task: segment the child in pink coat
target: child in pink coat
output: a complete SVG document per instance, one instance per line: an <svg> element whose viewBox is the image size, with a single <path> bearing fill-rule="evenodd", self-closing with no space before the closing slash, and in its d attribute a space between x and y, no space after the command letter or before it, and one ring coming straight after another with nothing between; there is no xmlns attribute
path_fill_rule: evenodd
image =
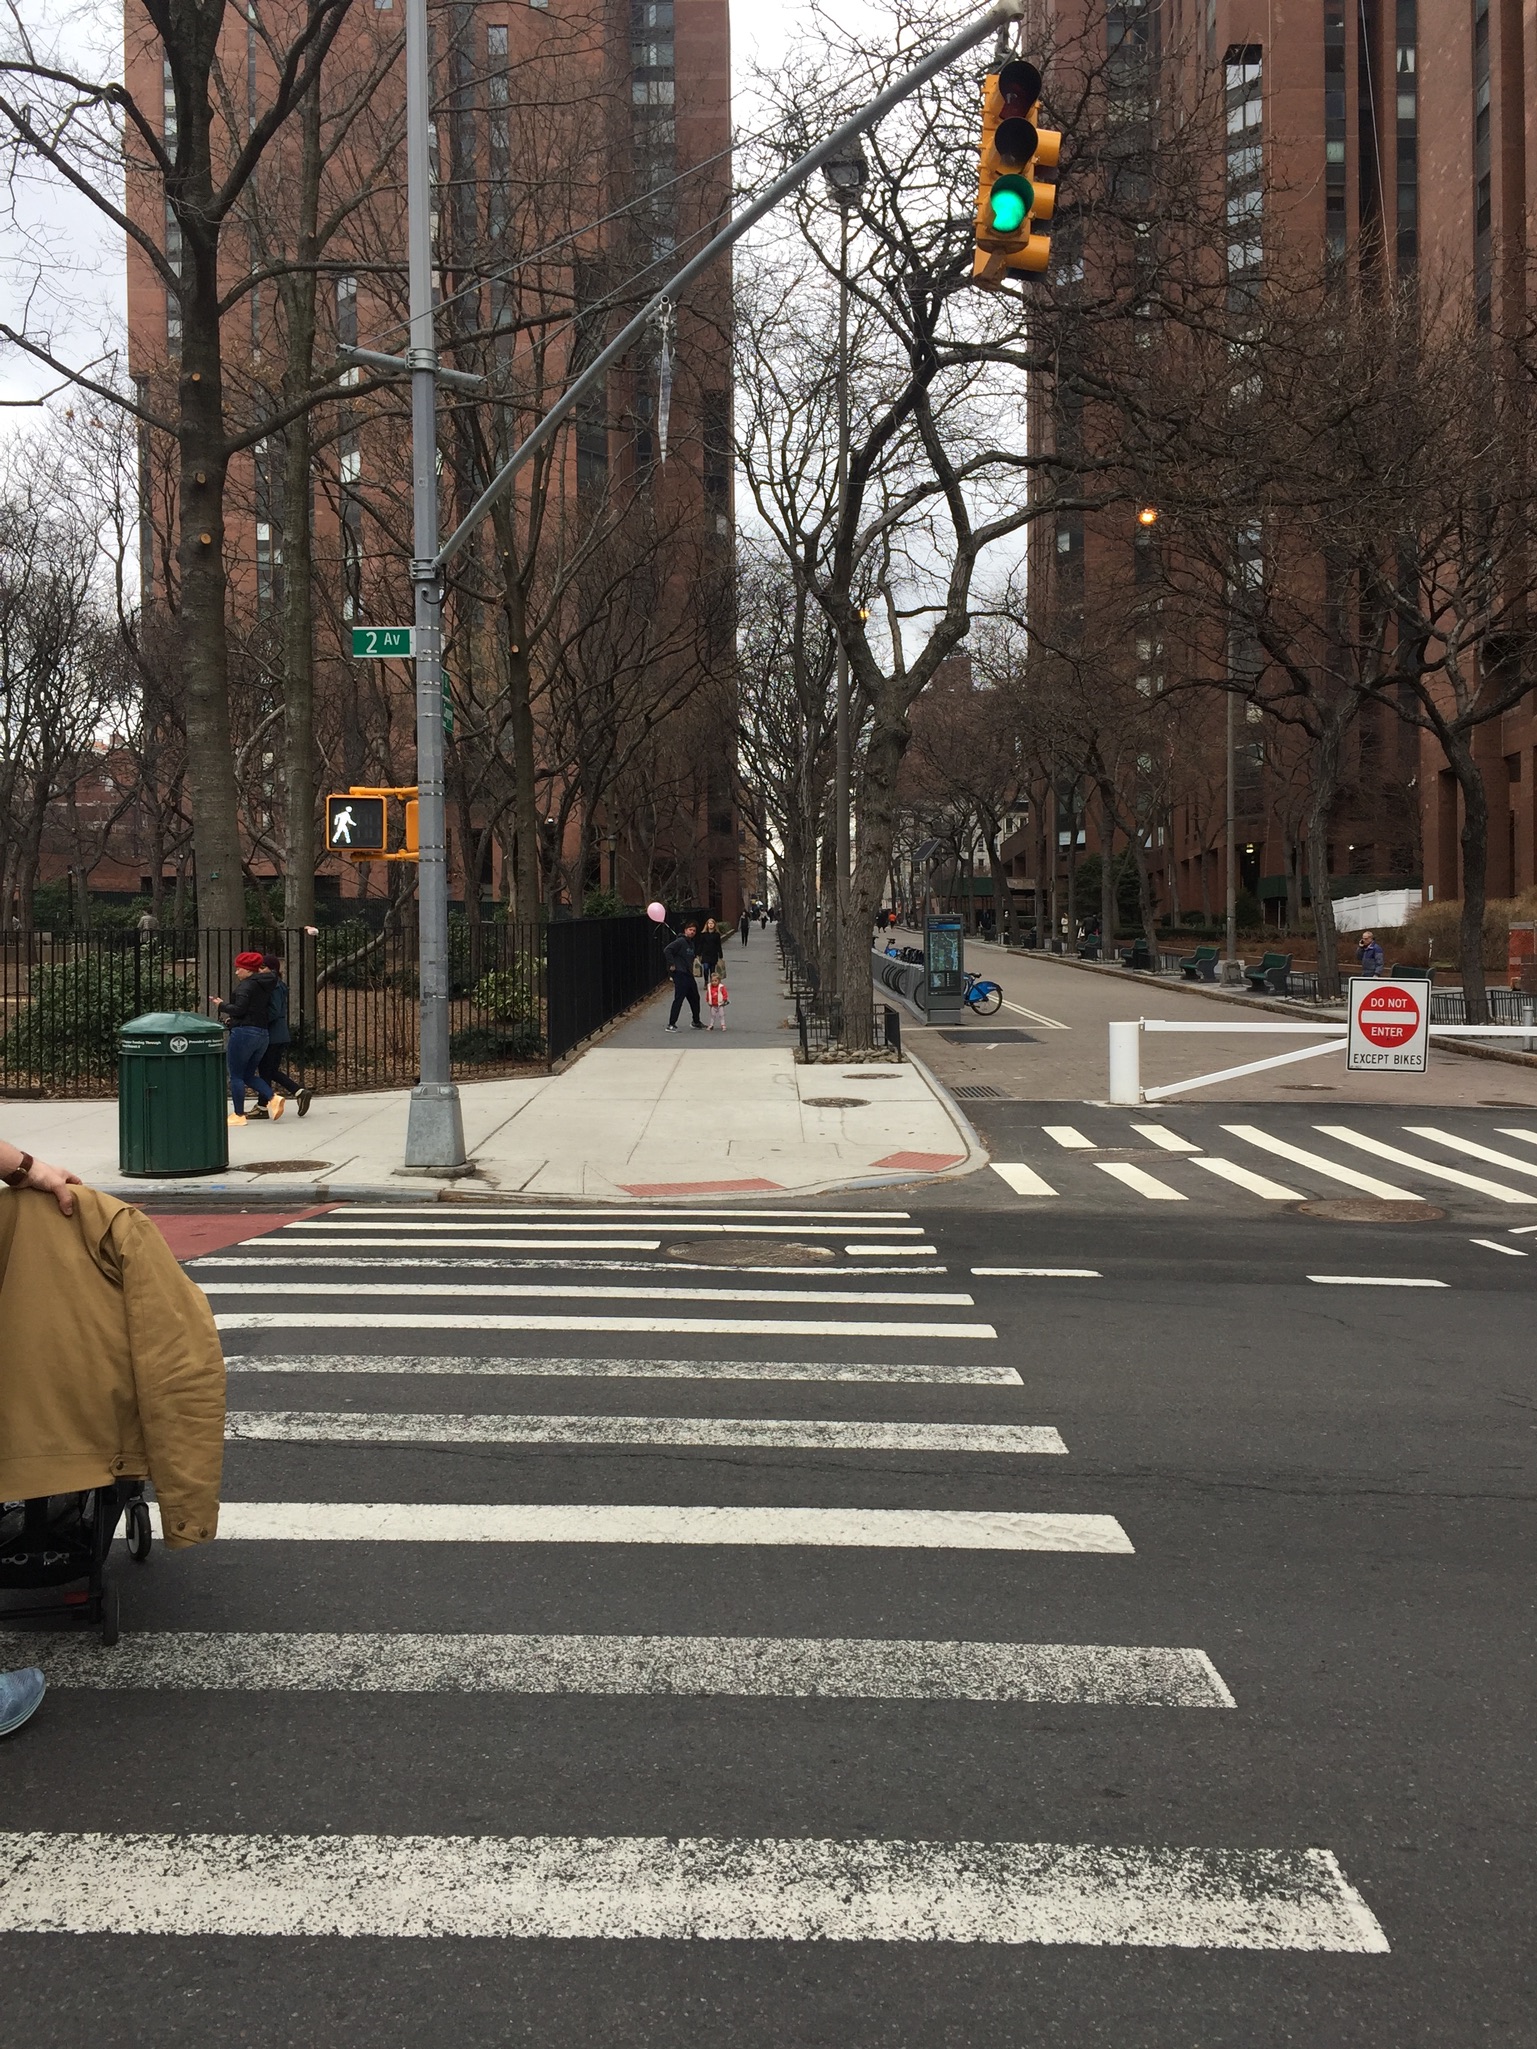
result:
<svg viewBox="0 0 1537 2049"><path fill-rule="evenodd" d="M723 969L717 966L706 985L706 999L710 1014L708 1029L718 1028L725 1033L725 1011L729 998Z"/></svg>

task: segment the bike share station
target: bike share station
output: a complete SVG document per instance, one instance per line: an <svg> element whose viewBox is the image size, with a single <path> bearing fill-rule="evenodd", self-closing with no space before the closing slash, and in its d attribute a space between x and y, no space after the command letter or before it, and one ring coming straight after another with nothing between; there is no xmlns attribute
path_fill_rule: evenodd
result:
<svg viewBox="0 0 1537 2049"><path fill-rule="evenodd" d="M957 1025L972 1011L986 1016L1001 1006L1003 994L997 985L967 973L964 961L964 921L957 915L939 914L925 917L923 950L907 947L872 954L872 980L899 995L929 1026Z"/></svg>

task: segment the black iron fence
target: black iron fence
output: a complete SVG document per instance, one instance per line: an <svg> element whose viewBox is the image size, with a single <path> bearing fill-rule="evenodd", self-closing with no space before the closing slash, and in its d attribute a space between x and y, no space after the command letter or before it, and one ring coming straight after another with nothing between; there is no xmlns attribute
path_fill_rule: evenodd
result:
<svg viewBox="0 0 1537 2049"><path fill-rule="evenodd" d="M233 986L233 958L245 949L279 954L284 962L291 1041L283 1066L304 1083L327 1090L354 1091L410 1086L419 1066L418 940L414 922L376 930L360 921L323 927L319 932L258 930L13 932L0 938L0 1096L111 1096L116 1088L118 1030L129 1019L149 1012L180 1010L208 1015ZM463 1081L545 1069L660 983L662 936L644 917L627 916L547 925L453 921L450 928L450 1047L454 1076Z"/></svg>

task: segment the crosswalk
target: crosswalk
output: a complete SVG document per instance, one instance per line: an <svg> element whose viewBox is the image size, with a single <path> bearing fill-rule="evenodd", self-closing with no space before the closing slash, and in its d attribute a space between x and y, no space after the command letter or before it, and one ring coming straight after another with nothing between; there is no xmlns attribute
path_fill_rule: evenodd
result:
<svg viewBox="0 0 1537 2049"><path fill-rule="evenodd" d="M1101 1117L1089 1133L1077 1125L1041 1124L1025 1144L1030 1157L993 1160L992 1171L1017 1195L1028 1198L1105 1201L1111 1184L1146 1202L1229 1201L1231 1189L1265 1203L1298 1202L1347 1193L1396 1202L1443 1201L1452 1190L1511 1208L1537 1205L1537 1127L1509 1127L1475 1137L1437 1125L1415 1124L1364 1129L1338 1121L1268 1127L1229 1112L1232 1122L1204 1118L1182 1130L1172 1123ZM1488 1144L1493 1135L1514 1143Z"/></svg>
<svg viewBox="0 0 1537 2049"><path fill-rule="evenodd" d="M1058 1704L1130 1715L1245 1712L1205 1648L1096 1640L1092 1609L1136 1557L1136 1535L1102 1499L1031 1500L1043 1474L1073 1472L1074 1423L1028 1409L1018 1340L979 1310L971 1277L902 1212L547 1211L486 1208L473 1213L356 1208L314 1218L193 1262L229 1349L228 1464L214 1579L203 1553L162 1557L126 1588L124 1640L110 1653L82 1637L0 1639L6 1659L42 1662L58 1695L207 1696L197 1727L240 1774L238 1700L267 1695L273 1733L293 1696L501 1698L504 1717L543 1695L623 1704L662 1695L731 1709L785 1702ZM81 1784L70 1789L71 1827L0 1833L0 1930L13 1934L725 1941L1028 1944L1374 1953L1389 1945L1370 1907L1326 1847L1257 1843L1039 1841L883 1833L743 1833L738 1814L679 1807L675 1834L613 1828L586 1758L574 1757L564 1832L297 1831L277 1812L200 1829L195 1815L149 1814L130 1827L104 1792L100 1832L80 1828ZM1084 1574L1084 1642L951 1638L905 1622L915 1553L934 1571L999 1573L1012 1555ZM874 1554L883 1588L871 1631L734 1631L727 1592L749 1563L784 1615L813 1587L823 1613L857 1619L857 1557ZM337 1588L333 1629L250 1626L273 1558L299 1584ZM134 1628L134 1598L158 1565L166 1584L196 1585L198 1626ZM496 1626L424 1629L408 1589L450 1570L456 1607ZM533 1559L569 1561L547 1586L545 1628L513 1628ZM589 1578L635 1618L633 1630L583 1629ZM658 1630L671 1586L687 1587L690 1629ZM925 1768L944 1773L943 1723L932 1723ZM626 1560L676 1559L676 1580ZM1176 1166L1211 1160L1166 1147ZM207 1626L223 1598L231 1626Z"/></svg>

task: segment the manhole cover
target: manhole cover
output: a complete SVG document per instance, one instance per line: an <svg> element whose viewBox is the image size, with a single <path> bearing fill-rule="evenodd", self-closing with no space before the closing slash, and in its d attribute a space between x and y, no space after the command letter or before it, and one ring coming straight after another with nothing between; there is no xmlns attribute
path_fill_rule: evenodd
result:
<svg viewBox="0 0 1537 2049"><path fill-rule="evenodd" d="M305 1173L321 1171L330 1167L332 1163L315 1160L288 1160L284 1159L259 1162L231 1162L231 1168L235 1171L244 1171L255 1174L270 1173Z"/></svg>
<svg viewBox="0 0 1537 2049"><path fill-rule="evenodd" d="M679 1243L666 1248L666 1257L678 1261L725 1267L796 1267L816 1265L832 1260L836 1256L832 1247L791 1241L765 1241L748 1238L715 1238L703 1241Z"/></svg>
<svg viewBox="0 0 1537 2049"><path fill-rule="evenodd" d="M1413 1223L1445 1220L1447 1212L1427 1202L1401 1201L1363 1197L1310 1200L1298 1205L1298 1213L1331 1221L1394 1223Z"/></svg>
<svg viewBox="0 0 1537 2049"><path fill-rule="evenodd" d="M850 1096L818 1096L802 1098L806 1106L844 1109L854 1107L866 1106L869 1099Z"/></svg>

